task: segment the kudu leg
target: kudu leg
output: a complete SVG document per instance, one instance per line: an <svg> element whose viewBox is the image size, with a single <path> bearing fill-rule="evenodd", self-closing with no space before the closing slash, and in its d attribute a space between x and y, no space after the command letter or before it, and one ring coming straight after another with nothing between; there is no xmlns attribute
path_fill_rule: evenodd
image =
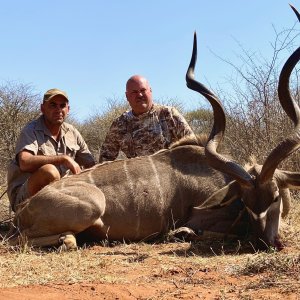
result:
<svg viewBox="0 0 300 300"><path fill-rule="evenodd" d="M246 225L242 222L242 226L236 226L237 223L241 222L242 212L239 203L233 203L228 206L217 209L203 209L193 208L190 218L184 227L177 229L178 233L186 231L184 232L193 239L203 239L211 237L221 238L232 237L236 237L240 235L244 235L246 231Z"/></svg>
<svg viewBox="0 0 300 300"><path fill-rule="evenodd" d="M77 249L77 244L75 236L72 232L64 232L66 233L52 235L48 236L31 238L23 234L21 234L18 236L8 240L9 245L13 246L17 246L18 245L22 246L26 245L30 247L38 247L55 246L59 246L60 251L72 250Z"/></svg>

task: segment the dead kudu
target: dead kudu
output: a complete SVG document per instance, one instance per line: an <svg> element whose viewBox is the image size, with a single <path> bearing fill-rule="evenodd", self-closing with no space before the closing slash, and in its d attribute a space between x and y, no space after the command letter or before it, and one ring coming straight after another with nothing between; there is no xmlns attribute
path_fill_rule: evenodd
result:
<svg viewBox="0 0 300 300"><path fill-rule="evenodd" d="M198 92L208 99L214 110L214 125L207 144L203 147L195 141L181 141L169 149L160 151L150 156L111 162L96 166L77 175L70 176L47 186L18 207L14 222L18 233L8 241L13 245L25 240L31 245L42 246L64 244L67 249L76 247L75 234L85 234L97 240L141 241L167 233L171 229L177 229L177 233L187 232L189 234L203 230L218 231L226 231L239 213L235 200L241 199L250 216L253 229L261 247L272 246L278 249L283 248L278 237L281 215L289 201L288 188L300 188L300 174L276 169L280 162L299 147L300 132L299 109L289 92L289 77L300 57L300 48L294 52L283 67L280 77L278 89L281 105L295 124L295 132L279 144L271 153L262 166L255 164L247 171L236 163L217 153L217 148L222 139L225 128L225 115L218 98L200 83L194 80L194 70L197 52L195 35L193 52L186 78L188 87Z"/></svg>

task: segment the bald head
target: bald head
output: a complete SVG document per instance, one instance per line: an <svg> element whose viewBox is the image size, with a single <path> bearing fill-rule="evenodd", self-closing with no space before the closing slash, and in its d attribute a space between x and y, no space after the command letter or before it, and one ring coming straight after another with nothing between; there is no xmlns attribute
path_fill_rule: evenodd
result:
<svg viewBox="0 0 300 300"><path fill-rule="evenodd" d="M132 87L132 85L138 84L142 82L147 86L150 88L150 86L148 80L144 77L140 75L134 75L132 76L128 79L128 80L126 84L126 91Z"/></svg>
<svg viewBox="0 0 300 300"><path fill-rule="evenodd" d="M152 95L152 91L149 83L147 79L140 75L132 75L128 80L126 84L126 97L131 107L134 114L137 115L143 114L151 109L153 105Z"/></svg>

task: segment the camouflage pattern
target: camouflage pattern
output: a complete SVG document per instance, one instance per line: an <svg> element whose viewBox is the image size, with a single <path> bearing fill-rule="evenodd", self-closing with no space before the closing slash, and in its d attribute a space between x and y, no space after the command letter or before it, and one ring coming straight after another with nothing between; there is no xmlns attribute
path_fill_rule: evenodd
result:
<svg viewBox="0 0 300 300"><path fill-rule="evenodd" d="M182 115L173 107L165 106L154 104L151 110L148 112L138 116L134 116L131 110L125 112L113 122L101 148L99 162L115 160L121 151L129 158L153 154L159 150L167 148L172 143L185 136L195 135L192 130Z"/></svg>

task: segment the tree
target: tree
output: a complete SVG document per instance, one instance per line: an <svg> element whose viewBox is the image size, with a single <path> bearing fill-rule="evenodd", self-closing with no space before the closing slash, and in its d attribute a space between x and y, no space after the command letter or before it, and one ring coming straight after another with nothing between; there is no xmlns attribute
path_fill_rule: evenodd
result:
<svg viewBox="0 0 300 300"><path fill-rule="evenodd" d="M283 110L278 99L277 90L279 75L283 63L295 48L294 41L298 37L298 33L294 29L288 30L284 30L278 34L275 29L275 41L272 45L273 49L273 55L269 58L265 58L259 53L251 53L241 47L241 53L238 57L240 63L239 65L226 61L235 69L235 77L231 77L228 81L231 86L230 93L219 90L218 93L226 109L227 123L224 142L232 154L234 158L241 162L247 161L249 156L253 155L258 158L260 163L263 163L265 159L273 148L289 134L293 127L292 123ZM296 69L292 75L290 87L295 99L299 102L299 92L298 88L299 84L298 70ZM284 162L284 167L290 169L299 169L299 155L297 153Z"/></svg>
<svg viewBox="0 0 300 300"><path fill-rule="evenodd" d="M185 118L193 130L195 134L200 134L204 133L209 134L210 131L212 127L213 121L213 114L211 110L207 109L200 108L200 109L190 111L186 113L185 114Z"/></svg>
<svg viewBox="0 0 300 300"><path fill-rule="evenodd" d="M5 183L7 166L9 162L14 156L14 151L17 139L21 130L26 123L34 118L39 114L38 96L33 90L32 86L20 83L12 82L8 82L0 87L0 160L1 166L0 170L1 178L1 183Z"/></svg>
<svg viewBox="0 0 300 300"><path fill-rule="evenodd" d="M105 110L101 112L100 109L96 109L94 113L81 125L77 125L79 130L84 138L89 147L90 150L98 162L99 156L101 146L110 127L114 119L121 115L123 112L129 108L129 106L126 101L112 98L106 99L107 103Z"/></svg>

